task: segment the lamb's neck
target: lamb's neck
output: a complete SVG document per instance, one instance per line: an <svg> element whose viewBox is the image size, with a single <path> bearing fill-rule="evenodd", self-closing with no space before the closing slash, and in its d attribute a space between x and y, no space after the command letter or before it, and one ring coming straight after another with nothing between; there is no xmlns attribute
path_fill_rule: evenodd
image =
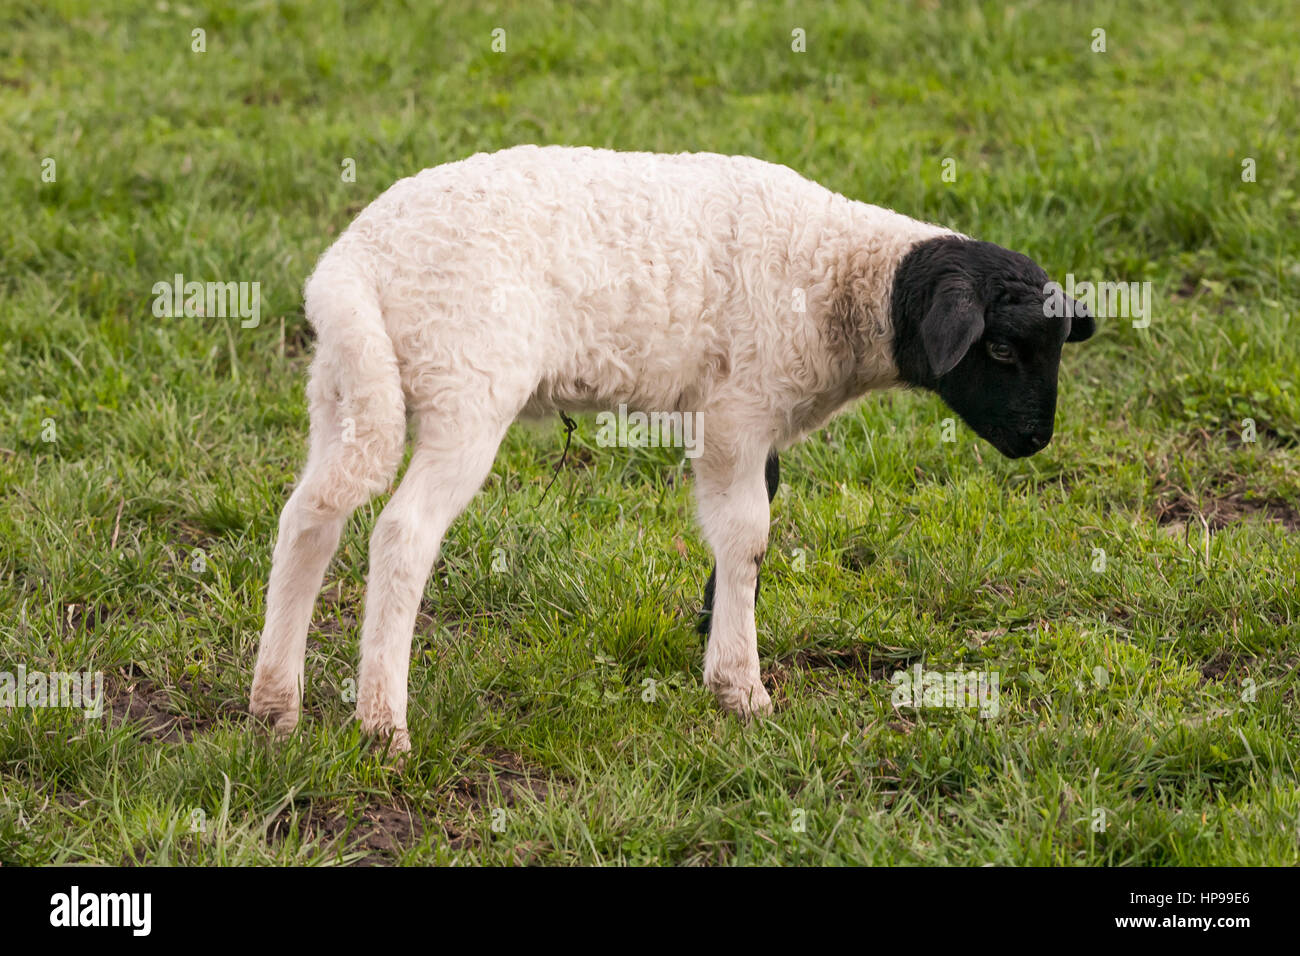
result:
<svg viewBox="0 0 1300 956"><path fill-rule="evenodd" d="M835 279L828 324L852 350L855 365L846 388L856 396L873 389L892 387L901 384L901 378L893 357L894 331L891 312L895 279L902 260L917 244L936 237L954 234L949 229L910 218L890 210L851 200L841 218L839 247L834 268Z"/></svg>

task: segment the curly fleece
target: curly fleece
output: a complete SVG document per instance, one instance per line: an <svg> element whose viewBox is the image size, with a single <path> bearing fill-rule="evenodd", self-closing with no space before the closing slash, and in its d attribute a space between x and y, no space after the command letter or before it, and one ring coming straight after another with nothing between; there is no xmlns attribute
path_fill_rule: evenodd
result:
<svg viewBox="0 0 1300 956"><path fill-rule="evenodd" d="M752 595L770 524L763 471L768 454L816 428L863 392L900 383L891 348L890 295L898 264L917 243L954 232L834 193L784 167L749 158L704 153L667 155L580 148L522 146L433 168L398 182L365 209L321 259L306 286L306 313L318 336L308 389L311 429L307 466L281 517L251 707L287 731L297 722L307 630L313 603L347 515L392 481L405 448L407 414L417 423L411 464L373 531L356 710L365 730L390 735L395 748L409 747L406 692L410 642L419 601L445 529L483 483L507 426L521 415L614 408L701 413L704 425L702 453L693 461L702 530L717 559L717 590L703 675L724 706L743 714L771 709L759 676Z"/></svg>

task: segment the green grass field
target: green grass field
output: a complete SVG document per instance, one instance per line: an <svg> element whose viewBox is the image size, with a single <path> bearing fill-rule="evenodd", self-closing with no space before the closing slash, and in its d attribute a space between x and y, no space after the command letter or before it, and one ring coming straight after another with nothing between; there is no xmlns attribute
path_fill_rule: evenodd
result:
<svg viewBox="0 0 1300 956"><path fill-rule="evenodd" d="M102 671L108 700L101 720L64 708L0 708L0 863L297 864L1296 864L1300 857L1297 773L1300 528L1300 215L1294 3L884 4L589 3L211 4L18 0L0 18L0 672ZM711 560L693 525L690 472L678 450L598 447L592 418L581 419L568 466L539 505L563 443L559 422L512 429L488 484L448 535L417 624L411 684L412 755L396 770L375 753L350 719L369 530L384 498L356 512L328 574L309 640L304 720L291 740L275 743L244 714L277 520L305 453L304 371L311 352L300 289L316 258L359 210L398 178L432 165L523 142L742 153L786 164L835 190L1029 253L1055 277L1153 283L1150 327L1113 317L1063 361L1056 440L1038 457L1008 462L964 427L942 442L944 405L926 394L877 394L786 455L758 612L760 652L777 713L747 726L720 712L700 678L703 645L693 626ZM1001 712L892 705L891 674L913 666L998 672ZM154 317L152 287L180 272L188 279L261 283L261 320Z"/></svg>

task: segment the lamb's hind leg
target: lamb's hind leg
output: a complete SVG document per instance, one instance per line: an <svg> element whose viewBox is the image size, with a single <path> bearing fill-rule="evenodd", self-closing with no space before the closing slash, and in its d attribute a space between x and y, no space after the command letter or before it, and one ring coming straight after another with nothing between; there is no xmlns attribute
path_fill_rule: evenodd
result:
<svg viewBox="0 0 1300 956"><path fill-rule="evenodd" d="M488 475L508 421L485 426L443 415L421 417L419 438L406 474L377 521L370 541L370 566L361 643L361 659L356 713L364 731L389 738L388 747L396 752L410 749L407 721L408 677L413 630L420 599L447 528L470 501Z"/></svg>
<svg viewBox="0 0 1300 956"><path fill-rule="evenodd" d="M250 698L250 713L271 721L279 734L287 733L297 725L303 688L306 639L314 602L346 521L354 509L388 484L399 463L406 435L402 406L368 409L352 401L349 386L341 382L338 391L326 357L316 360L308 390L312 422L308 461L298 485L281 513L267 592L265 623L259 648ZM319 345L318 356L328 356L327 346Z"/></svg>
<svg viewBox="0 0 1300 956"><path fill-rule="evenodd" d="M259 646L249 707L251 713L271 721L278 734L288 733L297 725L304 678L306 636L312 611L327 565L336 549L345 521L355 505L328 497L328 475L308 472L282 511L267 591L265 624Z"/></svg>

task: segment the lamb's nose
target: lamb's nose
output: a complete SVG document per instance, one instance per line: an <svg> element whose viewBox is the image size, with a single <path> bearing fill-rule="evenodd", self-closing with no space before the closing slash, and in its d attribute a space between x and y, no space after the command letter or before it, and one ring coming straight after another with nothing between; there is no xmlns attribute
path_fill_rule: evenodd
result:
<svg viewBox="0 0 1300 956"><path fill-rule="evenodd" d="M1036 450L1040 450L1046 447L1050 442L1053 434L1051 430L1041 430L1032 432L1028 436L1029 440L1032 442Z"/></svg>

